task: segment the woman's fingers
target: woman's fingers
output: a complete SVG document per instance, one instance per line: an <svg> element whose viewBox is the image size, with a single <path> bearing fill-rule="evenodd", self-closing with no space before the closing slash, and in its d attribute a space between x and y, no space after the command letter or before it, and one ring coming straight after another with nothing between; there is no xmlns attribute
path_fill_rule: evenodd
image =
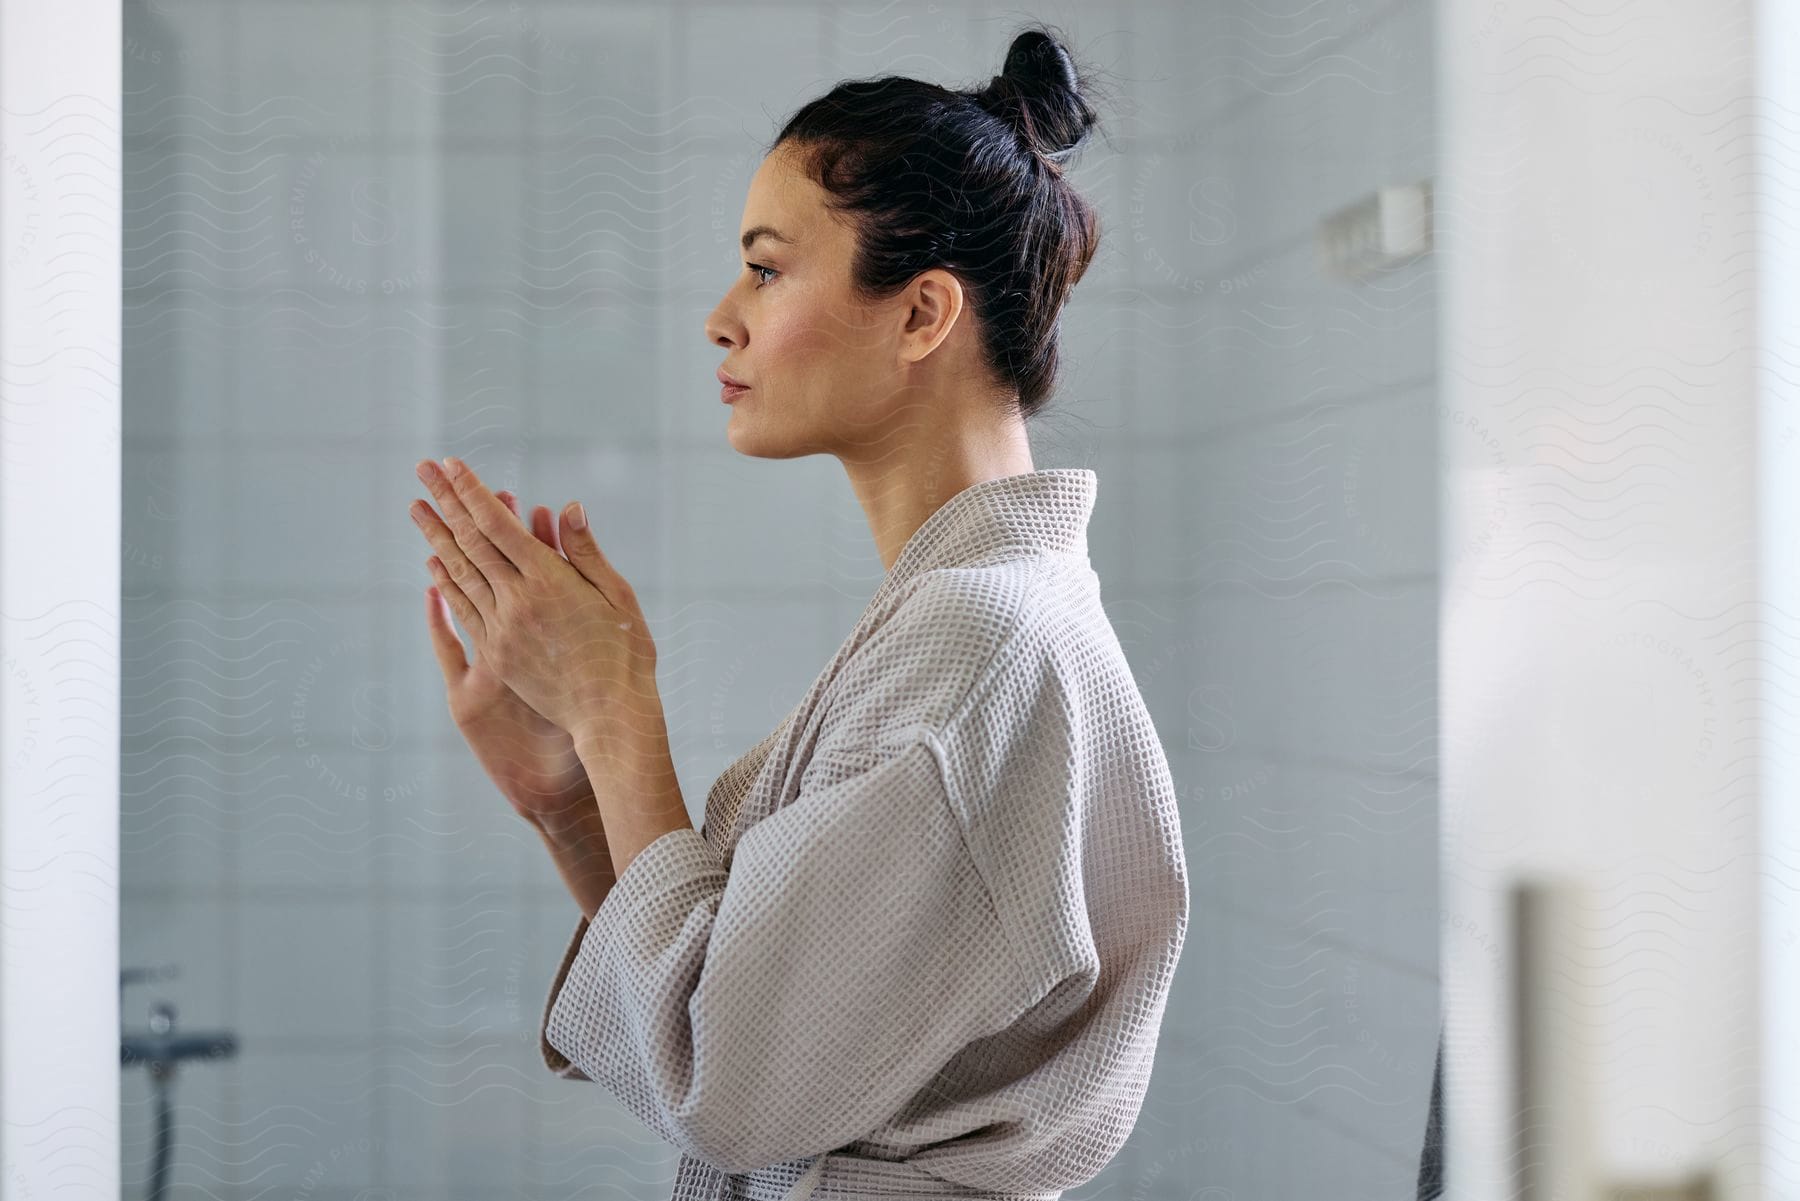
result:
<svg viewBox="0 0 1800 1201"><path fill-rule="evenodd" d="M556 527L554 519L550 517L548 508L541 505L534 507L530 519L525 518L520 512L515 495L508 490L501 490L496 494L514 515L541 541L552 550L560 552L556 539Z"/></svg>
<svg viewBox="0 0 1800 1201"><path fill-rule="evenodd" d="M485 621L480 611L472 604L456 582L450 577L438 556L434 555L427 558L426 565L433 577L435 584L459 622L467 629L478 648L485 637Z"/></svg>
<svg viewBox="0 0 1800 1201"><path fill-rule="evenodd" d="M411 507L411 515L436 553L437 558L446 570L448 580L482 613L493 612L496 603L493 590L487 579L468 558L453 531L426 502L418 500ZM456 504L453 492L450 500ZM446 589L446 599L450 599Z"/></svg>
<svg viewBox="0 0 1800 1201"><path fill-rule="evenodd" d="M479 586L470 580L464 587L470 598L484 612L490 612L494 584L517 572L508 556L490 541L471 514L458 490L434 460L422 460L416 473L435 498L442 513L442 523L450 533L463 560L481 579ZM441 545L436 547L455 580L462 581L457 564ZM504 513L504 507L489 494L484 498Z"/></svg>
<svg viewBox="0 0 1800 1201"><path fill-rule="evenodd" d="M547 506L540 505L533 508L532 525L535 535L551 549L559 554L563 554L561 546L557 521Z"/></svg>
<svg viewBox="0 0 1800 1201"><path fill-rule="evenodd" d="M530 567L544 565L538 543L529 533L507 518L506 508L472 468L454 455L443 460L443 470L431 472L439 479L447 481L472 527L468 537L462 525L452 521L460 542L478 567L496 584L507 582L510 571L522 574Z"/></svg>
<svg viewBox="0 0 1800 1201"><path fill-rule="evenodd" d="M447 682L454 683L468 670L468 663L461 640L450 623L450 612L445 599L437 586L433 585L426 589L426 610L427 624L436 658Z"/></svg>

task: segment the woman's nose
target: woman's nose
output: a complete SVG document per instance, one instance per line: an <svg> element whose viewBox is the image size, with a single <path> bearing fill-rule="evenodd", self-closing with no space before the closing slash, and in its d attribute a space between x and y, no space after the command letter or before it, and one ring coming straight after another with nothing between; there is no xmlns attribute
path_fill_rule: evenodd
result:
<svg viewBox="0 0 1800 1201"><path fill-rule="evenodd" d="M710 343L729 348L737 346L741 343L741 338L736 333L737 328L736 324L725 319L717 307L706 319L704 328L707 339Z"/></svg>

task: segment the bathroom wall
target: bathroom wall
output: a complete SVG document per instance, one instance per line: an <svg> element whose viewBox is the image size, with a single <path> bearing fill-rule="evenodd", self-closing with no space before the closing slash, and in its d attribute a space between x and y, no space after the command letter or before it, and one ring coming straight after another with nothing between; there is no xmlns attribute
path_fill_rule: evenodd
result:
<svg viewBox="0 0 1800 1201"><path fill-rule="evenodd" d="M1234 4L1177 6L1161 25L1116 13L1137 28L1130 65L1148 106L1120 162L1118 229L1129 260L1117 301L1127 341L1118 386L1131 411L1098 456L1127 492L1112 602L1181 781L1194 920L1129 1173L1133 1195L1271 1198L1412 1196L1437 1038L1437 662L1436 275L1432 257L1350 284L1322 272L1313 238L1318 219L1383 186L1427 181L1434 171L1433 5L1408 0L1370 5Z"/></svg>
<svg viewBox="0 0 1800 1201"><path fill-rule="evenodd" d="M124 965L180 964L180 976L126 992L127 1026L158 996L176 1002L180 1027L235 1030L240 1053L180 1072L173 1187L225 1198L664 1196L678 1156L600 1089L551 1077L537 1058L537 1020L576 911L534 835L508 810L450 724L423 620L426 546L407 516L417 458L456 453L528 504L580 500L654 619L677 766L696 822L712 777L791 709L883 577L866 523L835 459L749 460L730 449L702 320L742 266L734 243L755 155L790 111L838 79L890 71L975 86L994 74L1019 21L1056 20L1112 90L1105 127L1071 174L1102 212L1104 249L1064 316L1065 386L1032 431L1037 466L1092 466L1099 482L1089 544L1106 603L1163 735L1180 790L1194 916L1145 1109L1129 1147L1078 1196L1283 1198L1410 1195L1437 1037L1435 284L1431 259L1351 285L1326 278L1314 260L1315 221L1378 186L1429 177L1433 155L1432 10L1428 4L875 5L129 0L125 7L125 452L121 940ZM126 1194L143 1192L154 1096L139 1071L123 1087Z"/></svg>

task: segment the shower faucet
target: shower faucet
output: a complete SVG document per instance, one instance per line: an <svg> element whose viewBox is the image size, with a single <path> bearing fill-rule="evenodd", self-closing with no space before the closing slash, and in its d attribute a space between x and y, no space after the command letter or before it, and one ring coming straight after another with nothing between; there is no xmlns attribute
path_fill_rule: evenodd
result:
<svg viewBox="0 0 1800 1201"><path fill-rule="evenodd" d="M172 1106L170 1094L176 1069L183 1060L232 1058L237 1052L237 1040L232 1032L217 1031L177 1033L176 1028L177 1010L171 1002L159 999L150 1006L148 1027L141 1031L121 1031L121 1066L146 1065L157 1094L157 1133L148 1201L163 1201L172 1154ZM179 970L174 964L155 968L137 967L120 971L120 1002L123 1015L124 993L127 985L177 977Z"/></svg>

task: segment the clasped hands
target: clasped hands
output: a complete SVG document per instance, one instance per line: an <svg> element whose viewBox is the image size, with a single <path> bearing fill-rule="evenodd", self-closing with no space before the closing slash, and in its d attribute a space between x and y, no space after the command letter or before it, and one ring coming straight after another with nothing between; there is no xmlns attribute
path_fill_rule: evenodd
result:
<svg viewBox="0 0 1800 1201"><path fill-rule="evenodd" d="M567 506L559 517L562 555L528 531L510 509L458 458L422 460L416 472L442 508L442 517L424 500L415 500L410 514L436 552L426 560L437 587L471 640L478 658L541 716L582 740L661 706L655 698L655 647L633 589L599 550L580 504Z"/></svg>

